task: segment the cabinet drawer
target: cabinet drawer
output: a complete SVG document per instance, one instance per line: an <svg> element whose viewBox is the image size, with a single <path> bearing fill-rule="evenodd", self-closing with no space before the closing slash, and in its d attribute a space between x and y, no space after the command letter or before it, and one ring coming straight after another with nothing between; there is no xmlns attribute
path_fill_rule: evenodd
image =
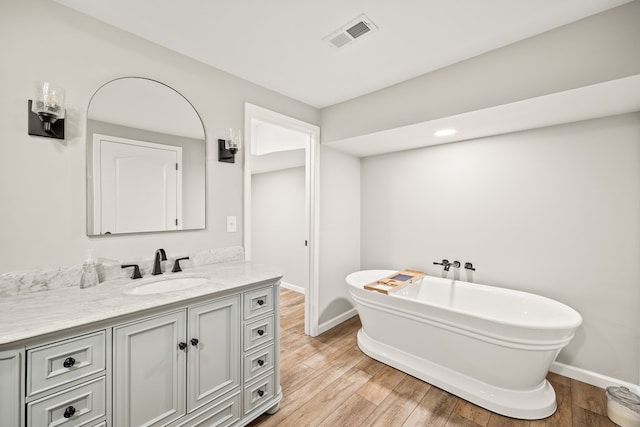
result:
<svg viewBox="0 0 640 427"><path fill-rule="evenodd" d="M244 367L245 383L268 371L274 367L274 347L272 343L271 345L254 351L244 356Z"/></svg>
<svg viewBox="0 0 640 427"><path fill-rule="evenodd" d="M178 421L169 427L224 427L232 425L240 419L241 415L241 394L238 389L233 395L224 399L207 409L201 411L194 416L187 416L186 419Z"/></svg>
<svg viewBox="0 0 640 427"><path fill-rule="evenodd" d="M244 293L244 316L245 320L251 319L263 314L266 314L273 311L273 287L268 287Z"/></svg>
<svg viewBox="0 0 640 427"><path fill-rule="evenodd" d="M244 390L244 409L246 415L255 408L268 401L274 397L275 386L274 375L272 371L269 375L262 377L246 386Z"/></svg>
<svg viewBox="0 0 640 427"><path fill-rule="evenodd" d="M105 393L105 377L97 379L70 389L27 404L27 427L53 427L62 426L66 427L87 426L92 425L106 414Z"/></svg>
<svg viewBox="0 0 640 427"><path fill-rule="evenodd" d="M268 342L274 338L274 316L269 316L264 318L245 324L244 331L244 349L249 350Z"/></svg>
<svg viewBox="0 0 640 427"><path fill-rule="evenodd" d="M106 342L104 330L96 333L32 349L27 351L27 397L52 388L105 370Z"/></svg>

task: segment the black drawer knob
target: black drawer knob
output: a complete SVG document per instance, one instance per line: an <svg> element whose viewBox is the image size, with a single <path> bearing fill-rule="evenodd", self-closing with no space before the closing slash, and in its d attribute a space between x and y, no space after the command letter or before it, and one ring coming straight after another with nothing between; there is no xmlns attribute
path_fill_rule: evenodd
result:
<svg viewBox="0 0 640 427"><path fill-rule="evenodd" d="M258 396L261 397L264 395L264 391L260 389L257 392Z"/></svg>
<svg viewBox="0 0 640 427"><path fill-rule="evenodd" d="M265 331L261 329L258 329L257 332L258 335L260 336L264 335Z"/></svg>
<svg viewBox="0 0 640 427"><path fill-rule="evenodd" d="M64 418L70 418L75 414L76 410L73 406L70 406L65 409L64 414L63 413Z"/></svg>
<svg viewBox="0 0 640 427"><path fill-rule="evenodd" d="M263 366L265 362L263 361L265 360L259 359L258 358L257 363L259 366Z"/></svg>
<svg viewBox="0 0 640 427"><path fill-rule="evenodd" d="M64 360L63 365L66 369L67 368L73 367L76 361L73 357L69 357Z"/></svg>
<svg viewBox="0 0 640 427"><path fill-rule="evenodd" d="M200 341L196 338L192 338L190 341L192 346L197 346L199 342Z"/></svg>
<svg viewBox="0 0 640 427"><path fill-rule="evenodd" d="M181 342L178 344L178 348L181 350L185 350L187 348L187 344L185 342Z"/></svg>
<svg viewBox="0 0 640 427"><path fill-rule="evenodd" d="M265 301L263 299L259 299L258 301L257 299L257 304L260 306L264 305Z"/></svg>

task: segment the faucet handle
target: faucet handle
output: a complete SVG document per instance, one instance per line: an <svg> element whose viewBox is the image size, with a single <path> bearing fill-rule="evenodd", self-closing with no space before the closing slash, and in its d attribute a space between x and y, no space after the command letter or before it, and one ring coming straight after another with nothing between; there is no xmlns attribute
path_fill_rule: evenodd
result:
<svg viewBox="0 0 640 427"><path fill-rule="evenodd" d="M132 267L134 268L131 278L132 279L137 279L142 278L139 267L137 264L130 264L126 265L122 265L121 267L122 269Z"/></svg>
<svg viewBox="0 0 640 427"><path fill-rule="evenodd" d="M176 272L181 272L182 270L180 265L180 261L183 260L187 260L189 259L188 255L187 257L184 257L175 259L173 267L171 271L175 273Z"/></svg>
<svg viewBox="0 0 640 427"><path fill-rule="evenodd" d="M476 269L474 268L472 263L470 262L465 262L464 268L468 270L475 271Z"/></svg>
<svg viewBox="0 0 640 427"><path fill-rule="evenodd" d="M448 260L447 259L443 259L442 262L433 262L434 265L441 265L446 266L450 264Z"/></svg>

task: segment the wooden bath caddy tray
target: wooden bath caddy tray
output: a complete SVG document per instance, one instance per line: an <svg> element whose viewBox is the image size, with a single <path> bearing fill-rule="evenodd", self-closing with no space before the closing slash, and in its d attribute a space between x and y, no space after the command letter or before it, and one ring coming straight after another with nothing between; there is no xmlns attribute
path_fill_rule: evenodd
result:
<svg viewBox="0 0 640 427"><path fill-rule="evenodd" d="M364 286L365 289L387 294L398 290L407 285L415 282L425 276L425 273L420 271L406 269L401 271L393 273L391 275L371 283Z"/></svg>

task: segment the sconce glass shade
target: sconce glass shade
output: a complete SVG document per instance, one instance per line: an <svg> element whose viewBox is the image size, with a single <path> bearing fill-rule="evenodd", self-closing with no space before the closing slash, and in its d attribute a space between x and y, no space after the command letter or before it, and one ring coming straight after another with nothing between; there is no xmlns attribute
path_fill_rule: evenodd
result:
<svg viewBox="0 0 640 427"><path fill-rule="evenodd" d="M56 120L65 118L65 91L63 88L55 86L48 82L40 82L37 86L36 94L32 104L32 112L36 113L45 124L45 129L47 123L54 123Z"/></svg>
<svg viewBox="0 0 640 427"><path fill-rule="evenodd" d="M225 149L229 150L232 154L236 154L240 148L241 144L241 131L230 128L228 137L225 141Z"/></svg>

